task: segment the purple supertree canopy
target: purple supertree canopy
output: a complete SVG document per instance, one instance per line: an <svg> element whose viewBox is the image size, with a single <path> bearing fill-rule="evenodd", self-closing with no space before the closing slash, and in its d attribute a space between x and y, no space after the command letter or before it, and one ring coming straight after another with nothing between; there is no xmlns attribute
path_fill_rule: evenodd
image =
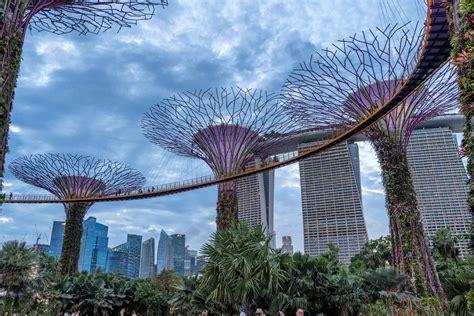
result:
<svg viewBox="0 0 474 316"><path fill-rule="evenodd" d="M9 167L10 171L19 179L27 183L44 189L48 191L59 198L68 198L87 197L103 195L111 195L119 192L125 192L139 189L145 184L145 178L137 171L121 163L108 160L97 159L87 156L67 154L38 154L36 155L21 157L14 160Z"/></svg>
<svg viewBox="0 0 474 316"><path fill-rule="evenodd" d="M291 130L292 125L285 115L277 97L260 90L244 90L240 88L217 88L190 92L185 92L166 99L155 105L145 115L142 122L142 126L145 136L151 141L165 149L183 156L198 158L206 162L217 176L227 175L240 170L250 161L254 158L264 156L267 149L285 140L283 135Z"/></svg>
<svg viewBox="0 0 474 316"><path fill-rule="evenodd" d="M61 192L62 197L75 198L73 197L95 196L102 195L105 191L106 185L103 181L89 177L81 176L74 176L59 176L53 180L54 185L58 188Z"/></svg>
<svg viewBox="0 0 474 316"><path fill-rule="evenodd" d="M360 36L355 35L348 40L344 40L332 50L328 50L311 57L310 63L303 63L291 73L282 90L282 96L289 115L305 127L340 126L344 128L352 127L363 120L382 106L399 91L414 64L422 37L418 28L411 30L405 27L391 26L374 32L364 33ZM458 107L455 69L452 65L446 65L417 89L408 98L384 118L367 130L366 135L374 141L382 136L388 137L405 146L413 129L421 122L447 111Z"/></svg>
<svg viewBox="0 0 474 316"><path fill-rule="evenodd" d="M93 0L4 0L0 2L4 8L2 33L10 25L15 25L17 30L24 32L29 28L39 31L46 31L58 34L77 32L81 34L94 33L96 34L116 26L120 28L135 25L137 21L150 19L153 15L155 10L155 6L167 6L167 0L111 0L107 1Z"/></svg>
<svg viewBox="0 0 474 316"><path fill-rule="evenodd" d="M239 170L259 154L252 151L262 140L258 133L249 128L235 125L223 125L225 124L208 127L200 130L194 135L194 144L198 147L206 154L204 159L208 165L212 168L215 174L229 174Z"/></svg>

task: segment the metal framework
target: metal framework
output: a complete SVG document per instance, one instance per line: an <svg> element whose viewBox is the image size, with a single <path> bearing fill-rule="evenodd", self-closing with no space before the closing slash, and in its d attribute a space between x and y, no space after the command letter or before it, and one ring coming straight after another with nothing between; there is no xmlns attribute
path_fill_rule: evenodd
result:
<svg viewBox="0 0 474 316"><path fill-rule="evenodd" d="M282 90L282 97L289 115L303 127L343 126L343 128L351 128L379 109L399 91L408 73L414 57L418 54L420 40L423 35L416 26L414 30L407 27L394 25L359 35L355 35L348 40L343 40L340 45L335 45L333 49L327 49L310 57L310 62L304 62L290 74ZM414 129L420 123L450 110L456 109L459 105L458 99L459 95L456 86L457 78L454 67L448 63L421 86L414 89L406 99L392 111L364 132L375 145L387 138L405 148Z"/></svg>
<svg viewBox="0 0 474 316"><path fill-rule="evenodd" d="M18 75L21 58L21 53L25 35L28 29L38 31L44 31L56 34L62 34L74 32L84 35L91 33L96 34L110 29L115 26L119 29L132 26L141 20L148 20L153 16L156 6L166 6L168 0L39 0L0 0L0 138L1 142L0 149L0 182L3 175L4 161L8 138L8 131L13 99L13 93Z"/></svg>
<svg viewBox="0 0 474 316"><path fill-rule="evenodd" d="M284 85L282 93L286 109L293 119L306 127L315 127L339 125L349 128L356 125L381 107L400 90L413 59L418 54L420 31L394 25L352 37L312 58L309 63L303 63L291 73ZM364 131L374 147L382 167L382 178L386 193L386 203L390 220L391 240L394 264L402 274L409 276L412 290L421 290L435 294L443 293L422 227L421 218L406 158L406 149L411 133L419 123L444 112L458 107L458 93L454 68L448 63L422 85L416 88L386 116ZM421 280L424 286L418 289L416 280Z"/></svg>
<svg viewBox="0 0 474 316"><path fill-rule="evenodd" d="M380 120L401 103L418 87L431 77L448 59L451 48L449 37L445 4L444 0L427 0L427 16L425 24L425 33L417 59L410 68L399 89L387 102L374 111L359 123L345 130L338 130L331 138L310 150L302 152L296 155L286 155L277 160L256 168L248 168L237 173L223 177L205 177L180 181L174 183L155 185L144 191L137 191L126 194L87 198L65 199L58 199L51 196L25 195L19 195L11 199L7 198L1 202L6 203L47 203L117 201L150 198L179 193L219 184L288 165L318 154L361 133Z"/></svg>
<svg viewBox="0 0 474 316"><path fill-rule="evenodd" d="M17 158L10 164L9 168L16 177L24 182L46 190L60 198L92 197L119 193L139 189L144 185L145 179L139 172L121 163L108 160L96 159L88 156L67 154L53 154L40 154ZM71 203L63 203L66 214L66 222L63 246L60 262L60 268L63 273L77 272L77 265L79 258L80 243L82 232L82 222L88 210L94 202L80 203Z"/></svg>
<svg viewBox="0 0 474 316"><path fill-rule="evenodd" d="M248 163L256 158L265 158L269 148L285 140L284 135L291 130L292 124L284 113L277 96L260 90L233 88L217 88L190 92L185 92L166 99L155 105L145 115L142 122L142 126L145 136L152 142L171 152L184 156L198 158L204 161L212 170L216 177L225 177L242 171ZM236 194L234 182L231 181L219 186L219 203L228 200L221 208L227 208L229 204L233 204L232 210L220 210L218 205L218 228L225 228L233 218L237 216ZM220 218L221 214L230 218Z"/></svg>

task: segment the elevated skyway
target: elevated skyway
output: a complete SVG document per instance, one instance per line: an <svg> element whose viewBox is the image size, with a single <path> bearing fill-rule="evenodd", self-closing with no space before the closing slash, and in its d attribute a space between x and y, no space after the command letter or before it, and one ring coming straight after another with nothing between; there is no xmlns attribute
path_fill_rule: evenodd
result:
<svg viewBox="0 0 474 316"><path fill-rule="evenodd" d="M311 143L330 139L333 134L337 133L338 128L327 128L323 129L312 129L302 130L289 137L288 140L276 147L271 148L268 155L277 155L297 151L300 144ZM455 133L461 133L463 129L464 117L462 114L444 114L431 119L418 125L416 129L422 129L442 127L447 127ZM363 133L359 133L348 140L353 142L366 141L367 139Z"/></svg>

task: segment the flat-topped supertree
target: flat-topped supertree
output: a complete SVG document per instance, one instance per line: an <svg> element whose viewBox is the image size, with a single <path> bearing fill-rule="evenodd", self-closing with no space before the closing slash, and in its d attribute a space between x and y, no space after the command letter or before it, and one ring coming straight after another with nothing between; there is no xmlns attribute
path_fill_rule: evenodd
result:
<svg viewBox="0 0 474 316"><path fill-rule="evenodd" d="M309 63L303 63L292 72L283 87L282 96L288 113L304 127L339 126L348 128L360 122L388 101L401 87L410 70L418 52L421 34L417 28L411 30L406 27L391 26L357 35L334 46L333 50L328 49L312 57ZM381 120L366 130L365 134L374 147L381 165L383 183L386 194L386 205L389 215L393 263L400 273L409 276L408 286L413 290L434 294L444 294L442 289L423 229L422 223L406 155L407 147L412 131L421 122L457 107L456 77L452 65L446 65L407 98L396 108Z"/></svg>
<svg viewBox="0 0 474 316"><path fill-rule="evenodd" d="M155 11L155 6L167 6L167 0L110 0L106 1L100 0L0 0L0 142L0 192L8 139L8 132L15 88L20 66L22 48L27 30L44 31L59 34L75 32L84 35L90 33L97 34L116 26L120 28L134 26L138 21L150 19Z"/></svg>
<svg viewBox="0 0 474 316"><path fill-rule="evenodd" d="M142 126L145 136L152 142L159 145L164 149L179 155L201 159L210 167L216 177L224 177L242 171L249 162L257 158L265 158L267 150L278 143L284 141L282 134L290 130L290 123L284 114L276 96L260 90L244 90L240 88L217 88L181 93L166 99L155 105L145 115L142 122ZM234 221L238 220L238 203L235 182L226 182L218 186L218 195L216 224L218 230L224 230Z"/></svg>
<svg viewBox="0 0 474 316"><path fill-rule="evenodd" d="M115 194L139 189L145 184L145 178L137 171L121 163L108 160L98 159L87 156L68 154L56 154L50 153L21 157L16 159L10 164L9 168L16 177L24 182L46 190L61 199L69 199L83 197L91 197ZM83 221L88 209L94 204L87 202L77 203L63 203L66 215L66 219L63 244L59 265L61 273L77 272Z"/></svg>

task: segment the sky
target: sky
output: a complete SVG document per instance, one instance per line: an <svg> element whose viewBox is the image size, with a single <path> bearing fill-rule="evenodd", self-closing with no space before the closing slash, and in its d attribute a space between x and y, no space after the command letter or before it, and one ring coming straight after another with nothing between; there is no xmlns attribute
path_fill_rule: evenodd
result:
<svg viewBox="0 0 474 316"><path fill-rule="evenodd" d="M291 0L201 0L171 0L165 10L159 8L155 17L129 29L114 30L98 35L82 36L75 34L59 35L32 32L27 35L13 110L7 163L20 156L48 152L75 153L121 161L141 171L147 178L150 185L210 174L210 170L200 161L175 156L150 143L143 135L140 126L143 114L155 103L178 92L219 86L232 87L259 88L278 93L287 75L299 62L309 59L311 54L357 32L386 23L376 8L388 0ZM96 203L87 214L109 227L109 247L125 242L127 233L158 238L161 228L170 233L186 233L186 242L192 249L199 249L215 229L216 186L165 197L135 201ZM61 204L20 205L4 204L0 213L0 243L16 238L33 244L39 235L41 243L49 243L53 221L66 218ZM303 229L298 164L276 170L275 199L275 224L278 246L283 235L292 235L295 250L303 250ZM378 163L369 143L359 143L364 214L370 239L388 234L388 225ZM45 193L15 179L7 169L4 181L4 192ZM406 10L402 17L415 20L419 15L411 0L397 0Z"/></svg>

